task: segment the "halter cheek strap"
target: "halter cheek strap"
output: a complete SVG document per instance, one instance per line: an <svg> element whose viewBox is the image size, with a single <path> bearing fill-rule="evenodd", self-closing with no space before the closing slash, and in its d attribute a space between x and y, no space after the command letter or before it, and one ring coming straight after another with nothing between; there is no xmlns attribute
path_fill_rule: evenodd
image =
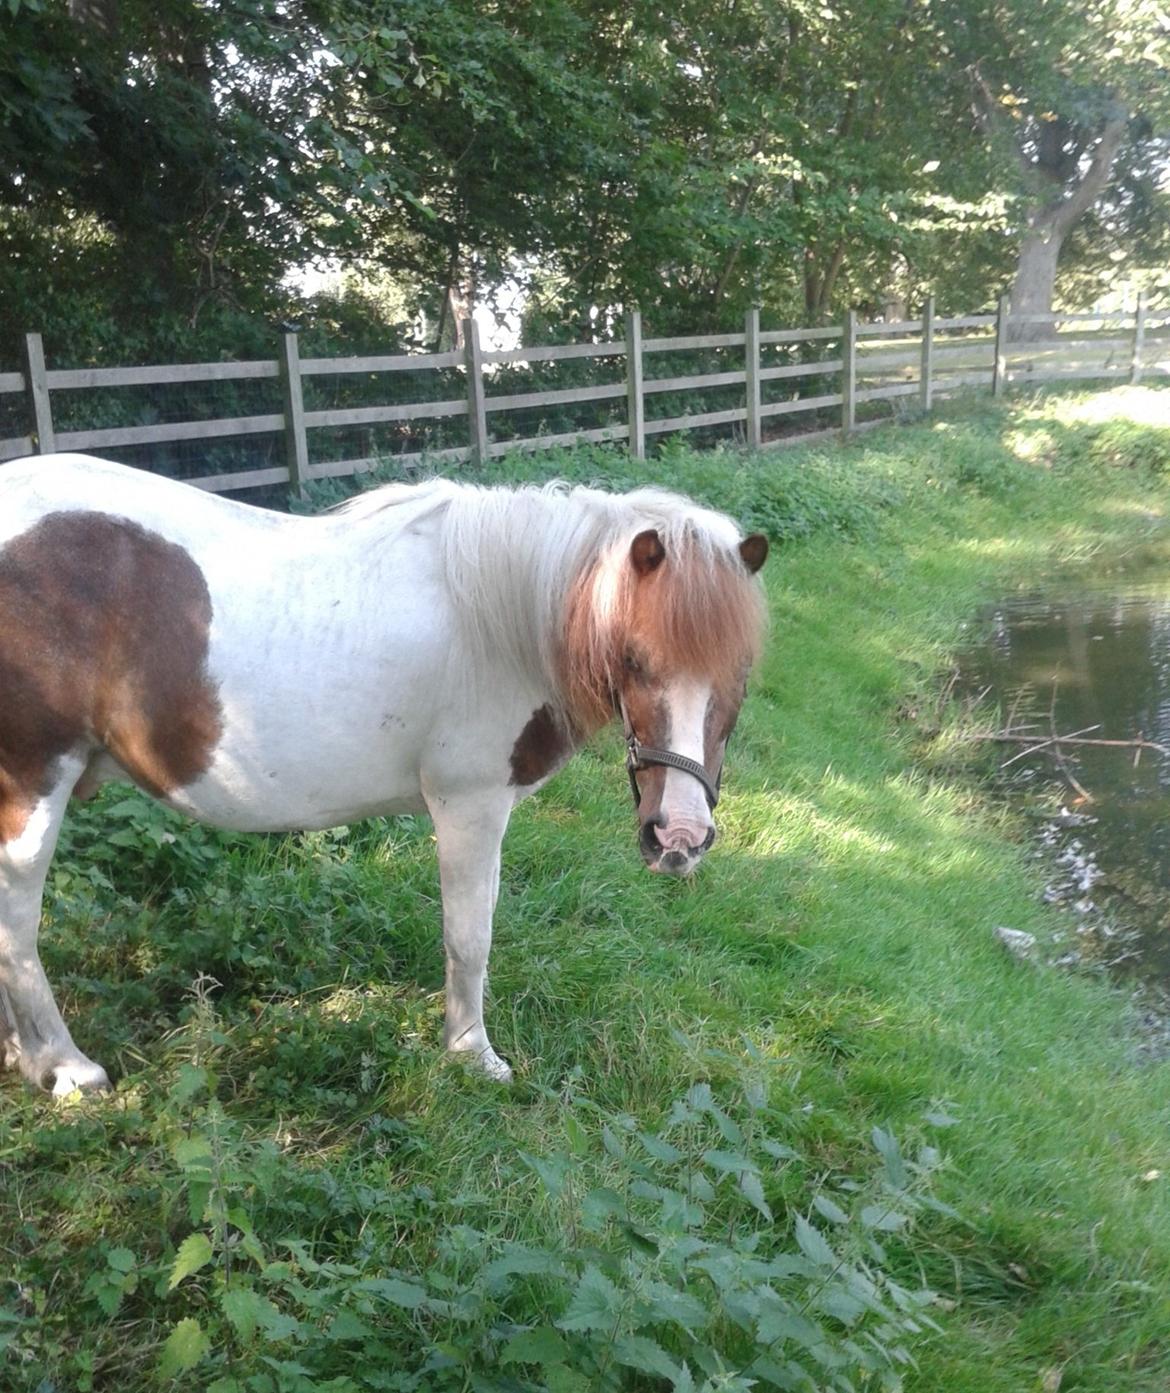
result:
<svg viewBox="0 0 1170 1393"><path fill-rule="evenodd" d="M638 772L653 766L673 768L692 776L702 785L709 808L712 812L719 802L722 766L716 779L712 781L704 765L697 761L673 751L644 745L639 741L630 721L624 701L619 695L617 700L624 726L627 750L626 765L635 807L640 805L641 793L636 776Z"/></svg>

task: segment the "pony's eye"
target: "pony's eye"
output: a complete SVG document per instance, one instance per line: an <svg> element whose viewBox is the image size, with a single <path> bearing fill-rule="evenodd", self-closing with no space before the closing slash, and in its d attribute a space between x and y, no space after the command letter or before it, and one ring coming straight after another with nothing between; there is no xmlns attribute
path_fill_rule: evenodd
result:
<svg viewBox="0 0 1170 1393"><path fill-rule="evenodd" d="M626 652L623 658L623 666L625 671L632 676L644 676L644 667L637 655L632 652Z"/></svg>

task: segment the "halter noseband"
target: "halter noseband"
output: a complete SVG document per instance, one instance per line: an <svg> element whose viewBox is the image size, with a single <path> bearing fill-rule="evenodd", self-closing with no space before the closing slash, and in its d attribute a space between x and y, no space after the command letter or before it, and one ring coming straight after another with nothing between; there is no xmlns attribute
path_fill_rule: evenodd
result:
<svg viewBox="0 0 1170 1393"><path fill-rule="evenodd" d="M719 800L722 771L722 765L716 780L712 781L705 767L697 761L673 751L643 745L638 739L631 722L623 698L618 693L617 702L623 722L627 750L626 765L635 807L641 804L641 792L635 775L653 765L677 769L692 776L702 785L709 808L713 812Z"/></svg>

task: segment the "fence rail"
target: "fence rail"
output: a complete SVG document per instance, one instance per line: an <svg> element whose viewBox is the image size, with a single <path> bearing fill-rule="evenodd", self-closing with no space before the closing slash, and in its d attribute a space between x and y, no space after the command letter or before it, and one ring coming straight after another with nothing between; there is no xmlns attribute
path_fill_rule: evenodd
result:
<svg viewBox="0 0 1170 1393"><path fill-rule="evenodd" d="M286 333L274 360L131 367L47 368L40 334L26 334L23 371L0 373L0 421L18 432L0 440L0 461L60 449L104 449L267 435L282 438L285 464L202 475L187 481L214 492L286 485L296 494L307 480L357 475L378 465L381 455L341 459L316 459L309 443L325 430L466 418L466 444L387 452L387 457L407 468L428 460L484 460L514 449L529 450L581 442L625 442L634 458L643 458L647 437L700 428L741 425L747 444L786 443L801 436L765 442L762 423L776 418L841 409L839 430L847 435L859 427L858 406L913 397L925 412L936 398L964 387L989 385L999 395L1009 383L1101 378L1139 382L1145 372L1170 371L1170 307L1151 309L1141 297L1134 312L1010 315L1005 297L996 313L937 317L932 297L914 320L862 323L851 312L842 326L761 330L758 309L747 312L743 332L644 338L639 313L628 314L624 338L608 343L526 347L484 352L474 322L463 323L464 348L453 352L300 359L297 334ZM167 385L238 383L275 380L281 391L281 410L167 422L142 420L79 430L62 409L62 394ZM306 410L304 385L320 379L368 379L400 373L434 374L435 399ZM488 424L504 413L625 400L625 418L596 427L497 439ZM625 375L614 382L491 393L497 373L521 365L594 362L613 358L625 359ZM689 413L646 417L647 404L670 393L725 392L738 388L739 403ZM645 375L661 356L702 351L735 355L718 370ZM765 384L777 384L781 395L764 400Z"/></svg>

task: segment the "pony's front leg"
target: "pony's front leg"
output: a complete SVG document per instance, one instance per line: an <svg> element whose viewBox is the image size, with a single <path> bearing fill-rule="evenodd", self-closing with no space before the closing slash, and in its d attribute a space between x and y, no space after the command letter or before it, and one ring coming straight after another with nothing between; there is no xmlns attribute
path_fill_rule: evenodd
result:
<svg viewBox="0 0 1170 1393"><path fill-rule="evenodd" d="M501 844L512 806L511 789L479 797L433 798L429 800L437 839L441 884L446 973L446 1010L445 1043L449 1051L470 1056L487 1076L505 1083L512 1079L512 1070L494 1051L484 1025L483 998L492 933L492 920L498 892Z"/></svg>

